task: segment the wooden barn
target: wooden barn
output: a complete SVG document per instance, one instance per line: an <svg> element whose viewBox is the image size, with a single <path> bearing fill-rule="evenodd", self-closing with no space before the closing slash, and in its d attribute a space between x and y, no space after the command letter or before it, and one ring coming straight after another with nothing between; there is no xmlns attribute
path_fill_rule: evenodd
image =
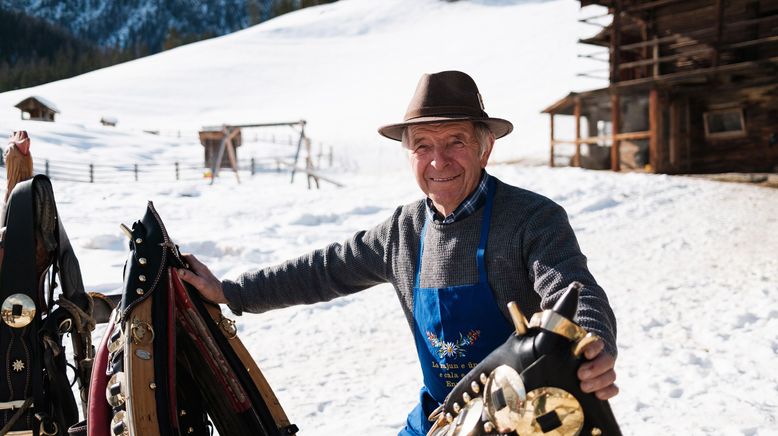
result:
<svg viewBox="0 0 778 436"><path fill-rule="evenodd" d="M598 5L607 7L611 22L595 35L579 42L603 48L602 55L608 59L609 87L570 94L544 109L551 119L551 165L562 164L613 170L640 170L661 173L778 172L778 0L581 0L581 6ZM574 116L574 139L561 140L554 135L554 120L557 115ZM563 143L571 150L566 157L559 154Z"/></svg>
<svg viewBox="0 0 778 436"><path fill-rule="evenodd" d="M241 145L242 141L241 132L239 128L228 129L223 126L216 127L204 127L199 133L199 139L204 148L204 168L214 168L213 164L218 155L223 140L226 146L221 158L220 168L231 168L229 144L231 142L235 160L237 163L237 148Z"/></svg>
<svg viewBox="0 0 778 436"><path fill-rule="evenodd" d="M59 111L53 103L39 96L31 96L16 104L15 107L21 110L21 118L23 119L43 121L49 121L53 122L55 119L55 114L59 113ZM26 119L24 114L27 113L28 117Z"/></svg>

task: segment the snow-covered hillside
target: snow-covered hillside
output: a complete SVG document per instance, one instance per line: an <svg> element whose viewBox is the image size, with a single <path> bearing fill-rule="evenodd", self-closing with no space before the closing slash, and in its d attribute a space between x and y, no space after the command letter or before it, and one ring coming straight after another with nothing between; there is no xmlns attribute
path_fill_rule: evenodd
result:
<svg viewBox="0 0 778 436"><path fill-rule="evenodd" d="M37 161L61 159L99 164L201 161L203 152L195 133L202 125L306 118L313 141L335 147L336 168L322 170L347 186L340 189L324 183L321 190L306 190L303 177L290 184L288 173L263 170L253 176L243 171L241 185L228 172L212 186L202 179L175 182L171 169L164 180L134 182L129 176L92 184L53 180L59 209L80 261L89 290L111 291L121 284L126 242L117 225L141 218L147 200L153 200L171 234L185 251L195 253L220 276L232 278L249 268L273 264L378 224L397 206L420 197L398 145L376 135L377 126L400 120L420 74L456 67L472 74L481 88L489 114L513 120L517 130L497 143L495 161L546 153L548 120L537 112L572 89L601 85L576 79L574 73L591 67L576 60L575 40L593 31L576 23L582 15L575 1L478 0L451 2L432 0L343 0L331 5L303 10L241 32L64 81L0 95L0 136L22 128L30 132ZM778 377L775 372L778 343L778 191L747 185L724 184L690 178L494 164L487 168L501 180L542 193L566 207L592 271L608 293L619 323L617 369L621 393L611 403L625 435L778 435ZM386 285L326 303L239 317L240 336L256 358L294 423L307 435L396 435L417 398L421 377L410 332L391 287ZM53 100L62 112L56 123L21 121L13 105L30 94ZM261 132L246 131L241 158L269 154ZM119 118L115 129L97 124L103 114ZM160 130L160 135L143 134L142 130Z"/></svg>

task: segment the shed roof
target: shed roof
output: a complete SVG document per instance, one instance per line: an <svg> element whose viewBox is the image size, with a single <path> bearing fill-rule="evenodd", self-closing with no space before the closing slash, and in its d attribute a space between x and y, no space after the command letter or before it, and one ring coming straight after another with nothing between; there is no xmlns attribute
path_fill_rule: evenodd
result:
<svg viewBox="0 0 778 436"><path fill-rule="evenodd" d="M30 103L36 102L41 105L51 110L56 113L60 113L60 112L54 103L51 102L51 101L39 96L30 96L15 105L15 107L24 110L29 107Z"/></svg>

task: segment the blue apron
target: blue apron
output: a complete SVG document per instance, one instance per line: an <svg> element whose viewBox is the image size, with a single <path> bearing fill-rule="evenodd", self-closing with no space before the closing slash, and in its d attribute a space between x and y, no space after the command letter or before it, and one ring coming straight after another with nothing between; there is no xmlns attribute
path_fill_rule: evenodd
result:
<svg viewBox="0 0 778 436"><path fill-rule="evenodd" d="M484 256L487 243L495 185L493 178L489 182L486 202L482 220L479 245L476 255L479 277L478 283L440 288L420 288L420 272L426 231L429 217L422 228L413 292L415 329L414 334L416 347L423 374L424 385L421 389L419 404L409 413L405 428L398 435L405 436L426 435L432 424L426 417L441 404L457 382L493 350L503 343L512 332L512 328L499 309L488 284Z"/></svg>

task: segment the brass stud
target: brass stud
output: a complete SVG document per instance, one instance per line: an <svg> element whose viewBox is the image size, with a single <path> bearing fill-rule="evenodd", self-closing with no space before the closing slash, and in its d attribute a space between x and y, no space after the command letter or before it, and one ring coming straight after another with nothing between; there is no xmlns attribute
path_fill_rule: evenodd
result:
<svg viewBox="0 0 778 436"><path fill-rule="evenodd" d="M594 427L593 429L592 427L591 434L593 436L600 436L602 435L602 431L598 427Z"/></svg>
<svg viewBox="0 0 778 436"><path fill-rule="evenodd" d="M179 412L179 416L186 416L187 414L186 410L184 409L183 409Z"/></svg>
<svg viewBox="0 0 778 436"><path fill-rule="evenodd" d="M481 373L479 377L480 380L482 384L486 384L488 380L488 378L486 374L485 373Z"/></svg>
<svg viewBox="0 0 778 436"><path fill-rule="evenodd" d="M466 392L464 392L462 398L463 396L463 400L466 404L470 402L471 400L471 399L470 395Z"/></svg>
<svg viewBox="0 0 778 436"><path fill-rule="evenodd" d="M454 402L452 407L454 411L454 412L459 413L461 409L460 405L456 402Z"/></svg>
<svg viewBox="0 0 778 436"><path fill-rule="evenodd" d="M142 295L144 294L144 290L142 288L138 288L137 287L136 292L138 295Z"/></svg>
<svg viewBox="0 0 778 436"><path fill-rule="evenodd" d="M472 381L470 386L472 391L475 393L473 394L477 394L480 392L480 388L479 384L475 381Z"/></svg>
<svg viewBox="0 0 778 436"><path fill-rule="evenodd" d="M146 265L147 263L147 259L142 257L138 259L139 264L142 265Z"/></svg>
<svg viewBox="0 0 778 436"><path fill-rule="evenodd" d="M490 422L486 422L484 425L484 430L486 433L490 433L494 431L494 425Z"/></svg>
<svg viewBox="0 0 778 436"><path fill-rule="evenodd" d="M445 417L446 419L449 423L453 422L453 417L451 413L446 413Z"/></svg>
<svg viewBox="0 0 778 436"><path fill-rule="evenodd" d="M140 282L146 282L146 276L144 275L139 275L138 279L139 279Z"/></svg>
<svg viewBox="0 0 778 436"><path fill-rule="evenodd" d="M143 239L141 238L136 238L135 241L136 244L141 244L143 241Z"/></svg>
<svg viewBox="0 0 778 436"><path fill-rule="evenodd" d="M156 384L155 382L151 382L149 385L149 387L151 390L155 390L156 388Z"/></svg>
<svg viewBox="0 0 778 436"><path fill-rule="evenodd" d="M194 431L195 430L191 427L188 427L187 432L189 434L193 433Z"/></svg>

